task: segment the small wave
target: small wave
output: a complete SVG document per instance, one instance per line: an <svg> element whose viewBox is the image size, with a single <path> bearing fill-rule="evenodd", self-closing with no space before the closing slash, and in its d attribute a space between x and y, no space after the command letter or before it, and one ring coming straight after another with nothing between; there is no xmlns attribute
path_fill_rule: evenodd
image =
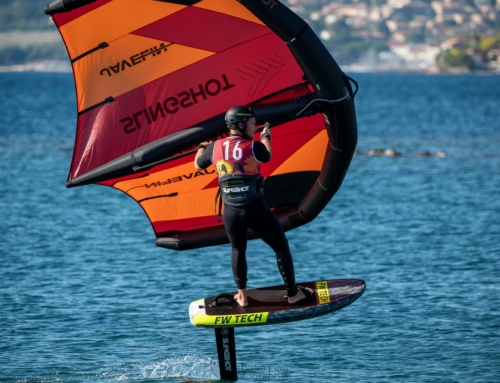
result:
<svg viewBox="0 0 500 383"><path fill-rule="evenodd" d="M165 379L186 383L184 379L202 379L206 381L218 380L218 377L212 372L213 359L209 357L202 357L190 354L177 357L171 357L148 363L137 362L124 364L116 367L113 367L107 371L97 371L80 373L56 372L53 376L0 380L3 383L37 383L94 382L118 382L133 381L135 382Z"/></svg>
<svg viewBox="0 0 500 383"><path fill-rule="evenodd" d="M144 379L186 378L217 379L217 378L213 373L211 367L213 360L209 357L202 357L187 354L181 357L175 357L166 359L161 361L137 366L140 371L139 378Z"/></svg>
<svg viewBox="0 0 500 383"><path fill-rule="evenodd" d="M356 150L354 154L356 155L373 157L377 156L396 157L405 156L407 155L397 150L392 148L386 149L374 148L366 152ZM447 156L446 152L440 150L434 153L426 150L418 153L417 155L421 157L435 157L444 158Z"/></svg>

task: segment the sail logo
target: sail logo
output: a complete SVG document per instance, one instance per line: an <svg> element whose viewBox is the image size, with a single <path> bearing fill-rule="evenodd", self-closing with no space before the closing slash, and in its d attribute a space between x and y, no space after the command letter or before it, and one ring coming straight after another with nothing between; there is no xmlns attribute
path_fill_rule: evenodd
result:
<svg viewBox="0 0 500 383"><path fill-rule="evenodd" d="M274 6L278 4L277 3L275 0L262 0L262 3L265 5L267 5L271 8L269 9L273 9Z"/></svg>
<svg viewBox="0 0 500 383"><path fill-rule="evenodd" d="M156 181L152 183L148 184L144 184L144 188L158 187L169 184L177 182L180 182L184 180L188 180L193 179L200 176L203 176L215 173L215 170L211 170L205 169L206 170L190 173L186 175L182 175L170 178L164 181Z"/></svg>
<svg viewBox="0 0 500 383"><path fill-rule="evenodd" d="M127 69L145 62L148 56L155 57L159 55L163 52L167 52L167 47L174 43L167 44L161 43L159 47L154 46L129 57L129 62L125 59L117 63L106 68L101 69L100 74L102 77L105 73L110 77L123 71Z"/></svg>
<svg viewBox="0 0 500 383"><path fill-rule="evenodd" d="M146 125L150 125L155 122L177 113L181 110L188 108L231 89L237 86L229 81L226 74L222 74L220 78L212 78L203 83L196 85L196 86L182 91L173 96L168 97L161 101L137 111L126 117L119 120L123 125L122 129L127 134L133 133Z"/></svg>

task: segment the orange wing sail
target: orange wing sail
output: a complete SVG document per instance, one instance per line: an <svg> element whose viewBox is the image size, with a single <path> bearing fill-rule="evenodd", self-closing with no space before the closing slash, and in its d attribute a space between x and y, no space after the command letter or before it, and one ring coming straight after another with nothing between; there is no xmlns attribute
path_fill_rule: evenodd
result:
<svg viewBox="0 0 500 383"><path fill-rule="evenodd" d="M66 45L74 72L78 113L75 146L67 183L68 187L97 183L113 187L127 194L140 204L151 221L159 246L180 250L224 243L228 241L222 223L217 219L215 199L218 188L215 168L195 172L193 165L193 147L201 141L212 140L227 133L223 117L226 110L235 105L252 105L273 126L273 160L261 168L266 181L265 197L268 204L280 218L285 229L289 230L312 220L328 202L340 185L356 145L356 126L353 98L350 82L305 22L278 1L237 0L56 0L44 9L53 18Z"/></svg>

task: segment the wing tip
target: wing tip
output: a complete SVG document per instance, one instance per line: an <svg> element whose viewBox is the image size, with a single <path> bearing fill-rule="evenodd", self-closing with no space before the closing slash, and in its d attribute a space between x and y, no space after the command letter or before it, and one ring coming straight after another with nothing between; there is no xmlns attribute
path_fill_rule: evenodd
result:
<svg viewBox="0 0 500 383"><path fill-rule="evenodd" d="M54 0L45 7L44 10L45 14L51 16L58 13L62 13L70 11L81 7L94 2L98 0Z"/></svg>

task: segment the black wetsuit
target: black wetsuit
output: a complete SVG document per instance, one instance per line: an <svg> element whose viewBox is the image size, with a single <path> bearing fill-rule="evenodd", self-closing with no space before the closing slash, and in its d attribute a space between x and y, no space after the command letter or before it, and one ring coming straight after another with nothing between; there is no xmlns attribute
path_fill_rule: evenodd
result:
<svg viewBox="0 0 500 383"><path fill-rule="evenodd" d="M223 216L225 228L232 246L231 260L234 278L238 289L245 289L247 280L247 264L246 259L247 237L247 230L250 229L257 233L262 239L267 244L275 251L278 267L287 288L287 296L294 296L297 292L295 281L293 261L286 236L278 219L265 203L262 196L243 206L231 206L225 203ZM212 142L197 160L197 165L204 169L212 164L212 156L214 148L214 142ZM254 142L253 150L254 156L259 162L266 162L270 161L270 155L265 146L259 142Z"/></svg>

